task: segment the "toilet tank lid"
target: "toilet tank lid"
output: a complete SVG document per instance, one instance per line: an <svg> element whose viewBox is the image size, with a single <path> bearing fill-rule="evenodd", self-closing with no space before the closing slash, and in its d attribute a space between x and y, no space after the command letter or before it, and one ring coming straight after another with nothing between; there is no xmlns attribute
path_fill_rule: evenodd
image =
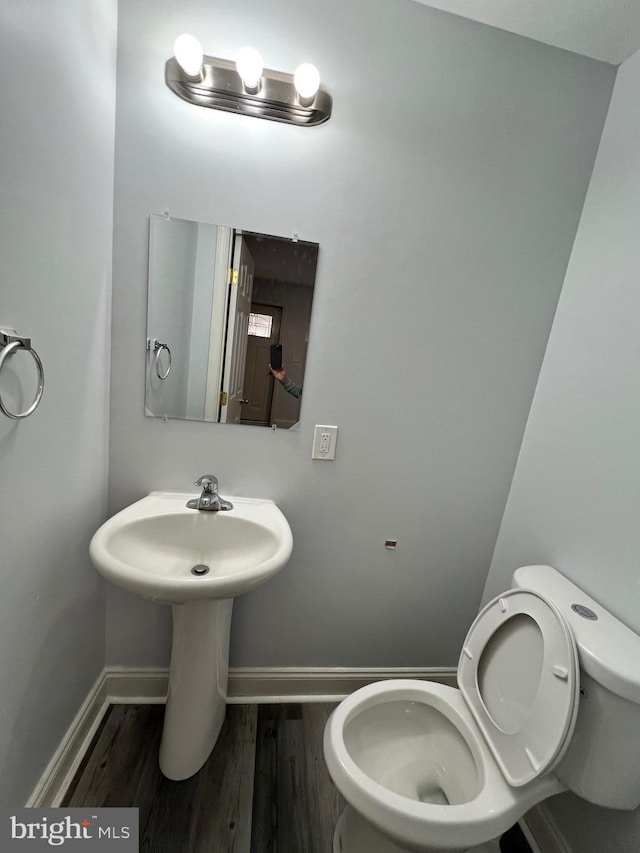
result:
<svg viewBox="0 0 640 853"><path fill-rule="evenodd" d="M567 578L551 566L537 565L518 568L513 575L512 587L531 590L553 601L567 619L578 648L580 668L614 694L631 701L640 704L640 637ZM591 613L598 618L587 618Z"/></svg>

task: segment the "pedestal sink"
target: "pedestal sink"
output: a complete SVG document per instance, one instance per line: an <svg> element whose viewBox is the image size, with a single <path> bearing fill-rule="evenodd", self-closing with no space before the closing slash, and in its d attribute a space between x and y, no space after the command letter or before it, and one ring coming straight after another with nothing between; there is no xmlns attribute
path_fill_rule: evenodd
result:
<svg viewBox="0 0 640 853"><path fill-rule="evenodd" d="M292 551L292 534L286 518L272 501L232 496L233 510L222 512L204 512L185 507L193 493L153 492L106 521L95 534L90 545L90 556L96 568L107 580L128 591L154 601L172 605L173 635L168 695L159 760L162 773L173 781L188 778L200 769L213 749L224 720L226 706L229 642L233 598L263 584L286 564Z"/></svg>

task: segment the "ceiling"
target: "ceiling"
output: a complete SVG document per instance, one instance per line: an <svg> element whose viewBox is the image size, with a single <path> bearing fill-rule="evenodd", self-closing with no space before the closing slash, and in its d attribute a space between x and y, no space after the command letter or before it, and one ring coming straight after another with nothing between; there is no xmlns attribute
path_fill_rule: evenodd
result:
<svg viewBox="0 0 640 853"><path fill-rule="evenodd" d="M640 49L640 0L415 0L426 5L545 43L615 65L619 64Z"/></svg>

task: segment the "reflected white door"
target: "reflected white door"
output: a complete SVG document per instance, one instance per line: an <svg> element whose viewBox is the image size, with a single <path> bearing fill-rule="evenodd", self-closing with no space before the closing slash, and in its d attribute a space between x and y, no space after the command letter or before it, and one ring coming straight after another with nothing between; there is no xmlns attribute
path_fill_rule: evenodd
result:
<svg viewBox="0 0 640 853"><path fill-rule="evenodd" d="M205 420L217 422L219 417L225 342L225 327L228 303L229 276L232 263L233 239L233 229L218 225L217 232L215 263L213 273L213 292L209 350L205 399Z"/></svg>
<svg viewBox="0 0 640 853"><path fill-rule="evenodd" d="M240 423L242 415L243 391L248 335L248 326L253 286L255 263L246 244L241 235L236 235L233 267L237 274L230 286L226 344L222 387L223 391L220 413L220 423Z"/></svg>

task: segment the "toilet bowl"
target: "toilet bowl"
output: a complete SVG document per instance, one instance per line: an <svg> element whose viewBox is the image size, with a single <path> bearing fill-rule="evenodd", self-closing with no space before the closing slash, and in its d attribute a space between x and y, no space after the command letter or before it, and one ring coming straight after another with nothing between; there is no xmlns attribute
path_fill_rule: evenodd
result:
<svg viewBox="0 0 640 853"><path fill-rule="evenodd" d="M334 710L325 727L324 750L329 774L349 805L335 828L334 853L402 853L421 850L436 853L473 850L499 837L536 803L568 788L596 803L628 809L640 803L640 771L631 763L640 757L640 749L629 735L640 723L640 664L621 664L621 646L626 657L640 652L640 639L551 567L525 567L514 574L516 587L491 601L476 618L465 639L458 669L458 688L417 680L378 681L351 694ZM625 782L614 795L589 755L618 762L619 746L635 753L624 770ZM579 717L581 664L591 692L598 693ZM577 749L570 751L575 729Z"/></svg>
<svg viewBox="0 0 640 853"><path fill-rule="evenodd" d="M355 839L364 834L364 824L356 831L352 824L359 818L346 814L341 826L342 846L335 849L350 853L394 853L398 851L464 851L497 837L513 825L525 811L541 799L564 789L562 783L551 774L520 789L507 784L459 690L436 683L413 680L395 680L375 683L353 693L334 710L325 729L325 755L329 772L348 804L372 826L364 845L357 848ZM425 839L425 826L429 827L429 838Z"/></svg>

